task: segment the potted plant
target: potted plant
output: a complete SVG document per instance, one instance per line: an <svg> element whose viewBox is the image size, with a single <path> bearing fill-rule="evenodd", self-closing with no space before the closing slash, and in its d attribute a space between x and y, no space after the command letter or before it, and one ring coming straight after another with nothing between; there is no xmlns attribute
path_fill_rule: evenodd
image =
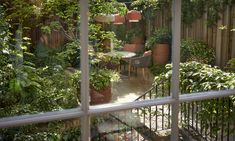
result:
<svg viewBox="0 0 235 141"><path fill-rule="evenodd" d="M135 27L135 26L133 27L129 30L127 31L126 38L127 42L131 43L132 44L143 44L144 42L144 34L143 29L142 31L140 27Z"/></svg>
<svg viewBox="0 0 235 141"><path fill-rule="evenodd" d="M152 55L153 63L156 64L163 65L161 64L166 64L168 61L170 49L170 47L169 45L171 41L171 33L168 29L164 28L159 28L154 31L152 35L146 42L146 47L152 50Z"/></svg>
<svg viewBox="0 0 235 141"><path fill-rule="evenodd" d="M126 42L127 42L124 46L124 50L139 53L137 52L141 52L143 51L144 43L144 32L139 28L141 27L137 27L133 26L130 30L127 31L126 36Z"/></svg>
<svg viewBox="0 0 235 141"><path fill-rule="evenodd" d="M120 24L124 24L125 22L125 17L122 15L118 14L114 14L114 24L119 25Z"/></svg>
<svg viewBox="0 0 235 141"><path fill-rule="evenodd" d="M112 97L111 90L111 83L113 82L117 82L119 79L119 74L114 71L106 69L102 69L96 68L90 72L90 104L92 105L97 104L101 104L110 102Z"/></svg>
<svg viewBox="0 0 235 141"><path fill-rule="evenodd" d="M114 22L115 20L115 15L113 14L120 14L120 16L124 16L127 12L127 8L125 4L117 2L116 0L113 0L109 2L102 2L94 0L92 0L91 2L90 0L90 5L96 5L90 8L90 13L92 13L91 17L93 17L94 21L95 21L103 23L107 23Z"/></svg>
<svg viewBox="0 0 235 141"><path fill-rule="evenodd" d="M126 17L129 22L139 22L141 19L141 13L139 11L135 10L130 10L129 12L128 10Z"/></svg>

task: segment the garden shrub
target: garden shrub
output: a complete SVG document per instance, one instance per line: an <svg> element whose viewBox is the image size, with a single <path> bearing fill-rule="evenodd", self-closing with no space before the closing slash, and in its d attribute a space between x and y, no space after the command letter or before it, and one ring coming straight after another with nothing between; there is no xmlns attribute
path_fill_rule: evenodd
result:
<svg viewBox="0 0 235 141"><path fill-rule="evenodd" d="M42 63L38 62L37 58L31 52L27 52L28 42L24 42L24 40L29 38L23 38L23 47L22 45L24 61L22 64L18 65L15 60L14 56L18 55L14 45L14 39L10 30L10 26L4 18L4 13L0 7L0 71L0 117L6 117L27 114L38 113L48 111L52 111L77 107L79 104L79 86L78 84L81 72L77 71L75 73L67 72L62 66L54 63L58 61L48 62L46 61ZM31 141L56 140L70 140L75 137L80 136L80 132L74 132L80 129L72 130L60 130L61 123L57 121L52 124L44 124L43 128L40 126L32 125L21 127L2 129L0 131L0 140ZM59 57L56 53L51 57Z"/></svg>
<svg viewBox="0 0 235 141"><path fill-rule="evenodd" d="M215 53L213 49L209 47L208 46L205 42L197 40L187 39L189 40L183 40L181 43L181 62L194 61L196 61L202 63L214 65L215 61Z"/></svg>
<svg viewBox="0 0 235 141"><path fill-rule="evenodd" d="M166 71L165 65L164 65L157 64L153 65L149 67L151 72L154 76L156 76Z"/></svg>
<svg viewBox="0 0 235 141"><path fill-rule="evenodd" d="M190 93L204 91L215 90L234 89L235 87L235 73L231 73L225 72L220 69L216 67L212 67L211 65L199 63L194 61L190 62L182 63L180 63L180 86L182 93ZM160 75L155 77L156 81L165 80L163 79L167 80L170 79L172 72L171 70L173 65L169 64L166 67L167 73L160 74Z"/></svg>
<svg viewBox="0 0 235 141"><path fill-rule="evenodd" d="M227 63L228 66L234 68L235 68L235 58L231 58L233 59L230 59Z"/></svg>
<svg viewBox="0 0 235 141"><path fill-rule="evenodd" d="M213 67L207 64L197 63L199 62L191 61L193 62L180 63L180 87L181 93L190 93L208 91L218 90L235 89L235 73L224 72L220 69L216 67ZM226 97L222 99L215 99L205 100L200 102L201 110L197 113L199 118L202 122L201 123L202 128L207 129L211 126L213 130L211 134L215 134L220 128L222 124L226 125L230 123L234 120L235 116L235 105L233 104L235 101L234 95L229 97ZM156 85L160 81L165 81L169 85L172 74L172 64L168 64L166 67L167 72L159 75L155 77ZM235 127L230 126L231 132ZM225 126L224 125L224 130L229 127ZM184 112L185 109L180 109ZM187 120L186 123L187 125Z"/></svg>

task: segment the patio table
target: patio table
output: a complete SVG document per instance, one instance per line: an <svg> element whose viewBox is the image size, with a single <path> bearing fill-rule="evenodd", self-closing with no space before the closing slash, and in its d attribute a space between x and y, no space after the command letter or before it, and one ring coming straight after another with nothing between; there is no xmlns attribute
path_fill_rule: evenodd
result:
<svg viewBox="0 0 235 141"><path fill-rule="evenodd" d="M105 54L108 54L106 55L115 56L120 56L122 60L126 61L127 63L128 61L128 80L130 77L130 68L131 70L130 62L129 62L132 57L136 56L136 53L127 51L112 51Z"/></svg>
<svg viewBox="0 0 235 141"><path fill-rule="evenodd" d="M136 53L127 51L113 51L106 53L106 55L113 56L121 56L122 59L126 59L136 56Z"/></svg>

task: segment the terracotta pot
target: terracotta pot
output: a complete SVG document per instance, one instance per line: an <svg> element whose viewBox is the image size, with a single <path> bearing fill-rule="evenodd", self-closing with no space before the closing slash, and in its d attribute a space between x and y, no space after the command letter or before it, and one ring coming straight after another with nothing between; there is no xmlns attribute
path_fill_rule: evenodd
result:
<svg viewBox="0 0 235 141"><path fill-rule="evenodd" d="M100 22L108 22L106 23L110 22L114 22L115 18L114 19L114 15L97 15L99 16L95 16L94 19L95 21Z"/></svg>
<svg viewBox="0 0 235 141"><path fill-rule="evenodd" d="M114 24L121 24L125 23L125 17L118 14L115 14L114 17Z"/></svg>
<svg viewBox="0 0 235 141"><path fill-rule="evenodd" d="M169 44L155 44L155 45L152 50L152 54L153 64L158 64L160 65L167 64L169 56Z"/></svg>
<svg viewBox="0 0 235 141"><path fill-rule="evenodd" d="M109 103L111 101L112 95L111 90L111 86L106 87L105 89L98 91L91 87L90 92L90 104L93 105L100 104Z"/></svg>
<svg viewBox="0 0 235 141"><path fill-rule="evenodd" d="M143 51L144 45L142 44L125 44L123 48L123 51L128 51L137 53Z"/></svg>
<svg viewBox="0 0 235 141"><path fill-rule="evenodd" d="M140 36L138 36L133 38L132 38L130 42L133 44L144 44L144 38Z"/></svg>
<svg viewBox="0 0 235 141"><path fill-rule="evenodd" d="M131 10L130 12L129 10L126 16L127 20L130 22L139 22L140 19L141 21L141 13L139 11L135 10Z"/></svg>

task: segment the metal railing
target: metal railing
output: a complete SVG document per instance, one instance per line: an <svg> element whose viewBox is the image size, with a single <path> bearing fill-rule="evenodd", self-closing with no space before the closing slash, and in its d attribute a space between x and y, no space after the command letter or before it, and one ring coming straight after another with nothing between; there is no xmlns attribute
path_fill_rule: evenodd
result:
<svg viewBox="0 0 235 141"><path fill-rule="evenodd" d="M186 103L181 103L181 110L180 114L181 118L180 119L182 126L182 128L187 130L189 134L190 134L196 138L201 140L216 141L221 141L225 140L227 141L234 140L233 134L234 136L235 118L234 111L235 111L232 100L235 97L225 97L223 98L219 98L208 100L194 102Z"/></svg>
<svg viewBox="0 0 235 141"><path fill-rule="evenodd" d="M227 141L234 140L235 126L235 100L234 96L227 96L219 98L213 98L206 100L195 101L189 102L181 102L180 107L179 121L180 119L181 130L186 130L187 134L186 136L190 136L195 139L201 140L216 141L221 141L225 140ZM138 115L144 118L143 123L148 125L149 130L156 131L165 130L170 129L171 121L171 108L170 103L166 105L156 106L155 108L151 107L152 106L137 109ZM170 80L158 82L148 91L137 99L138 101L141 100L170 96ZM187 94L183 94L179 97L187 97ZM148 113L144 112L138 112L141 110L148 111ZM150 113L155 113L153 117ZM155 125L153 127L153 121Z"/></svg>
<svg viewBox="0 0 235 141"><path fill-rule="evenodd" d="M221 96L218 98L210 98L209 93L205 92L209 97L204 100L199 99L193 100L183 100L187 99L189 94L184 94L180 96L181 101L180 108L180 112L179 117L180 123L180 128L183 133L188 133L183 136L189 136L197 140L218 141L222 141L224 140L229 141L234 140L235 115L234 113L235 109L233 96L226 95L225 94L223 98L223 93L221 90ZM148 131L143 132L132 125L124 122L126 121L121 120L116 117L120 122L129 128L131 132L135 131L135 138L140 136L146 138L137 138L136 141L143 140L153 140L154 138L162 136L160 131L166 131L171 129L171 106L170 104L151 106L149 106L130 110L128 111L138 116L132 118L139 118L139 120L143 125L138 127ZM150 89L138 98L135 100L138 101L149 100L159 98L166 97L170 96L170 80L155 83ZM219 91L212 93L215 95L220 92ZM157 135L153 135L154 132ZM147 137L151 135L153 137ZM197 94L200 95L200 93Z"/></svg>

